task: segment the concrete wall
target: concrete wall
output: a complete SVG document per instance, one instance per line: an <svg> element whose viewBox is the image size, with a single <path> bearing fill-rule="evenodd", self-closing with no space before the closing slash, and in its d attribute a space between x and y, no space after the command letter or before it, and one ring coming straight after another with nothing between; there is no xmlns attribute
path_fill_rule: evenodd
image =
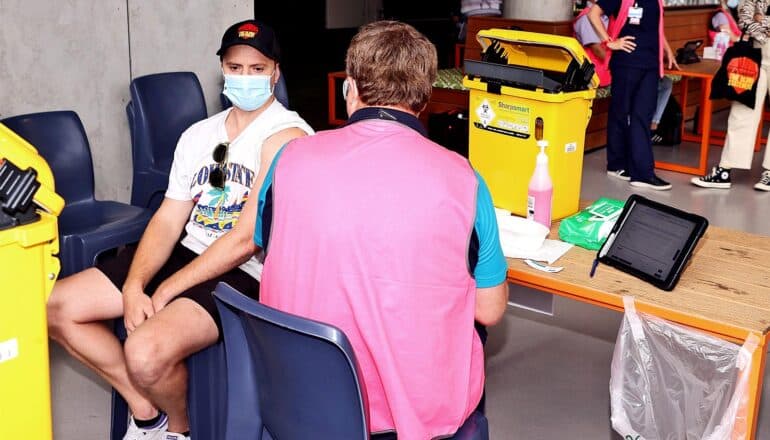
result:
<svg viewBox="0 0 770 440"><path fill-rule="evenodd" d="M572 13L573 5L572 0L504 0L503 17L510 18L546 21L554 21L571 20L573 17Z"/></svg>
<svg viewBox="0 0 770 440"><path fill-rule="evenodd" d="M253 16L253 0L208 1L204 0L166 0L159 2L144 0L0 0L0 118L24 113L66 109L76 110L82 120L89 138L94 162L97 198L128 201L130 193L131 169L130 139L125 113L125 106L129 98L128 88L131 78L150 73L178 70L190 70L197 73L203 86L210 114L219 110L218 97L221 87L218 59L215 55L222 33L228 24Z"/></svg>

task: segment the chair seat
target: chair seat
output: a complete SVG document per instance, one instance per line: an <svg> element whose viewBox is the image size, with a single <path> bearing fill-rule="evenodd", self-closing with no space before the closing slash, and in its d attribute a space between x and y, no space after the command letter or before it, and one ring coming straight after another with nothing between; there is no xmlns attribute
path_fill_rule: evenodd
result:
<svg viewBox="0 0 770 440"><path fill-rule="evenodd" d="M103 231L129 227L139 224L146 225L152 213L146 209L113 201L94 201L90 202L66 206L59 218L60 235L98 234Z"/></svg>
<svg viewBox="0 0 770 440"><path fill-rule="evenodd" d="M454 440L486 440L489 438L488 425L488 421L484 414L479 411L476 411L470 415L463 425L459 428L457 432L451 439Z"/></svg>
<svg viewBox="0 0 770 440"><path fill-rule="evenodd" d="M112 249L127 244L138 242L150 219L152 214L149 210L112 201L89 201L66 206L59 218L60 248L60 255L62 262L60 277L66 276L92 266L99 254L106 250Z"/></svg>

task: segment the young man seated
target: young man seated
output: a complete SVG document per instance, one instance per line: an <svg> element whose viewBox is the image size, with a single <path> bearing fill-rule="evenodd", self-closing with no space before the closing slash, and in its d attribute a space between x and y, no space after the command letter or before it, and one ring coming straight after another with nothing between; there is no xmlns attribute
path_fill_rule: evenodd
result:
<svg viewBox="0 0 770 440"><path fill-rule="evenodd" d="M288 111L272 96L273 89L280 76L278 44L272 28L253 20L233 24L224 34L218 53L224 78L224 94L233 102L233 107L195 124L183 133L176 148L165 199L151 220L138 246L131 247L92 268L57 281L48 303L49 334L76 358L109 382L127 401L132 414L125 440L178 440L189 438L186 404L186 357L216 342L221 334L219 319L211 293L218 281L225 281L256 299L262 266L254 256L255 247L251 243L256 207L256 197L249 197L260 185L277 149L290 140L312 133L312 129L294 112ZM122 316L129 335L123 347L105 322Z"/></svg>

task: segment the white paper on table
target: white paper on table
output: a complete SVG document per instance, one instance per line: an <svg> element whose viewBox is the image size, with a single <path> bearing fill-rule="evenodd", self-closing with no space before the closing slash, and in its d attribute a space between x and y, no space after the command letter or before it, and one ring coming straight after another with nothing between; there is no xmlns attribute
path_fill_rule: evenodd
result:
<svg viewBox="0 0 770 440"><path fill-rule="evenodd" d="M719 60L714 46L707 46L705 47L704 48L703 55L702 59L708 59Z"/></svg>
<svg viewBox="0 0 770 440"><path fill-rule="evenodd" d="M510 243L501 243L505 257L512 258L531 259L537 261L547 262L548 265L552 264L567 252L573 245L563 241L546 239L540 248L533 250L523 250Z"/></svg>

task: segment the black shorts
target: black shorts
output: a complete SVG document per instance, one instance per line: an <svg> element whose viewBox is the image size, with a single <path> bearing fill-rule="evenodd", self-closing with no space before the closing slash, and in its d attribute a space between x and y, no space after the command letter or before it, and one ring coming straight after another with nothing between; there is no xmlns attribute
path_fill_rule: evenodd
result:
<svg viewBox="0 0 770 440"><path fill-rule="evenodd" d="M207 311L218 327L220 338L222 334L221 323L212 293L219 282L225 282L245 295L257 300L259 293L259 282L238 267L220 276L197 285L179 294L173 299L187 298L197 303ZM97 263L96 268L103 272L120 291L125 281L136 250L136 245L129 245L116 255L108 257ZM199 255L177 242L168 259L145 288L145 293L151 296L160 284L163 281L182 268Z"/></svg>

